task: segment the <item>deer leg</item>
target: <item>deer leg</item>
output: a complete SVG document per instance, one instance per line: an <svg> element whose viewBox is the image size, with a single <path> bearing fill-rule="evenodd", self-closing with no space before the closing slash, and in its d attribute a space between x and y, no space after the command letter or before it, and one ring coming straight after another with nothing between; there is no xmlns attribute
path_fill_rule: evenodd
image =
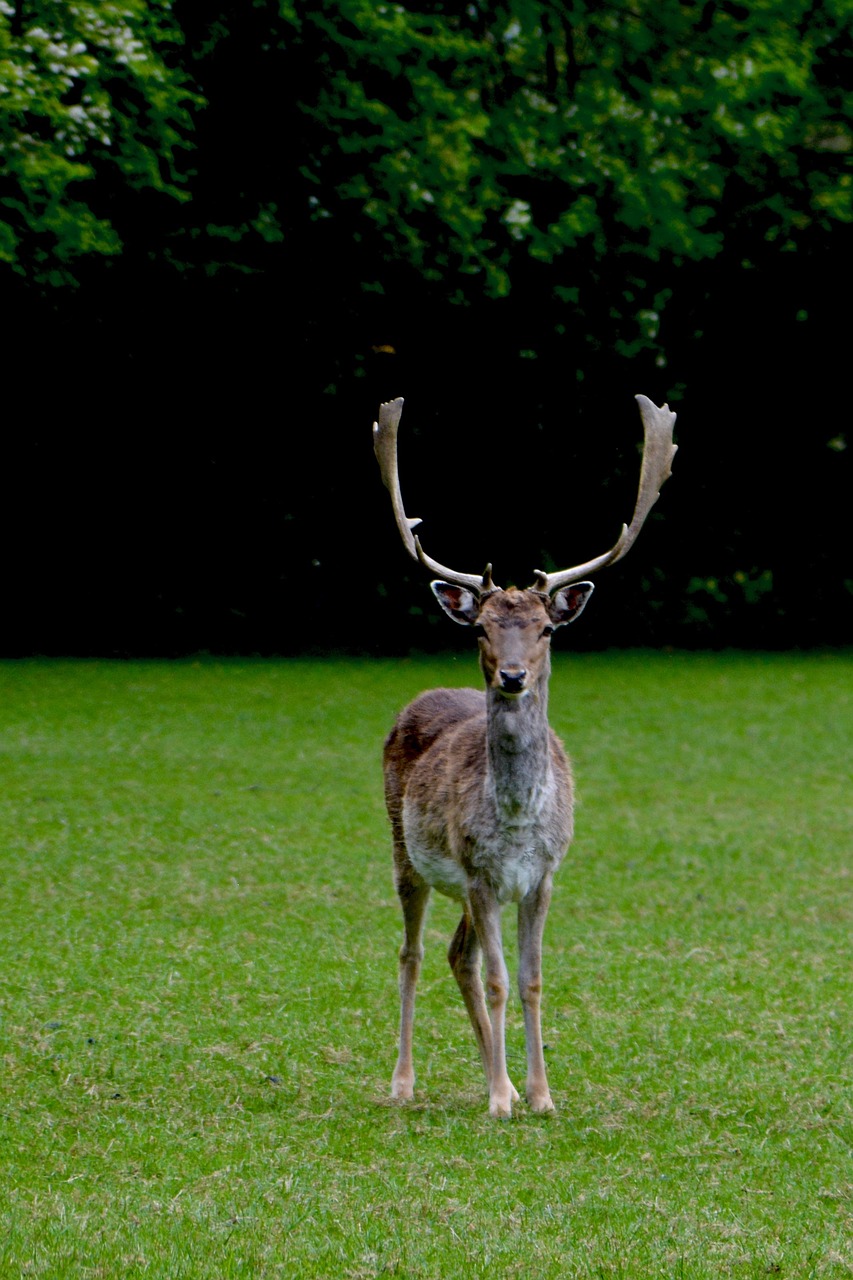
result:
<svg viewBox="0 0 853 1280"><path fill-rule="evenodd" d="M540 1009L542 985L541 965L543 932L551 895L551 877L547 877L519 903L518 921L519 939L519 990L524 1016L527 1057L526 1094L532 1111L542 1113L554 1110L547 1081L542 1042Z"/></svg>
<svg viewBox="0 0 853 1280"><path fill-rule="evenodd" d="M469 909L485 961L486 984L485 989L489 1004L492 1052L488 1072L490 1099L490 1115L500 1118L507 1118L511 1115L512 1103L518 1096L507 1074L505 1044L505 1014L508 995L509 980L502 947L500 906L492 892L480 883L472 886L469 895Z"/></svg>
<svg viewBox="0 0 853 1280"><path fill-rule="evenodd" d="M391 1095L393 1099L408 1100L413 1097L414 1077L412 1054L413 1029L416 987L423 957L422 932L430 888L424 882L413 883L408 879L399 882L397 886L404 918L404 938L399 955L400 1027L398 1059L392 1076Z"/></svg>
<svg viewBox="0 0 853 1280"><path fill-rule="evenodd" d="M473 923L467 908L449 946L448 961L461 992L476 1038L487 1080L490 1081L492 1049L491 1027L485 1001L484 990L480 973L482 953Z"/></svg>

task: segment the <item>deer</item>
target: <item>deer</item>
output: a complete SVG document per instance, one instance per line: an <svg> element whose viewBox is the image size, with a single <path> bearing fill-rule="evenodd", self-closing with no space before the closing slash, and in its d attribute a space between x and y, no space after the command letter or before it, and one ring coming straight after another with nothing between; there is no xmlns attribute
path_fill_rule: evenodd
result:
<svg viewBox="0 0 853 1280"><path fill-rule="evenodd" d="M414 530L422 521L405 515L398 472L397 437L404 399L382 403L373 431L375 452L405 550L434 577L430 587L443 611L456 623L476 630L484 689L437 688L421 694L400 712L385 742L383 755L385 800L392 830L394 881L403 916L403 941L399 953L399 1050L391 1081L391 1098L403 1103L414 1098L413 1035L416 990L424 953L422 932L432 889L460 903L463 914L446 954L472 1026L485 1073L491 1117L509 1118L520 1097L507 1072L505 1033L509 978L502 945L502 910L510 901L518 905L518 982L526 1043L526 1101L533 1114L554 1111L545 1068L541 1023L543 933L555 876L573 837L573 775L564 747L548 723L551 636L580 616L594 590L588 576L620 560L632 546L672 467L675 412L637 395L645 436L635 514L610 550L585 563L552 573L536 570L531 587L495 586L490 563L481 575L453 571L426 555Z"/></svg>

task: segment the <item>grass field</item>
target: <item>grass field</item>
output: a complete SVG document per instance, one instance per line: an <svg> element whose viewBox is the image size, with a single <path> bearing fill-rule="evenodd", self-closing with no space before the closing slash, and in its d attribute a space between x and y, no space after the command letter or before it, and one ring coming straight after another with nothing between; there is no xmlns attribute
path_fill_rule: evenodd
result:
<svg viewBox="0 0 853 1280"><path fill-rule="evenodd" d="M475 658L392 661L13 662L0 665L0 1033L3 1056L0 1143L0 1275L50 1277L517 1277L845 1277L853 1275L853 1123L851 1101L851 766L853 655L558 655L550 716L574 758L579 794L576 841L559 876L546 934L544 1026L555 1116L534 1118L521 1103L511 1123L491 1122L474 1040L444 956L458 913L440 898L432 906L416 1028L417 1099L405 1107L388 1102L397 1021L396 956L400 934L380 782L380 745L398 706L429 685L477 683ZM511 1075L523 1078L523 1034L517 997L507 1023ZM508 960L514 973L513 917L507 911Z"/></svg>

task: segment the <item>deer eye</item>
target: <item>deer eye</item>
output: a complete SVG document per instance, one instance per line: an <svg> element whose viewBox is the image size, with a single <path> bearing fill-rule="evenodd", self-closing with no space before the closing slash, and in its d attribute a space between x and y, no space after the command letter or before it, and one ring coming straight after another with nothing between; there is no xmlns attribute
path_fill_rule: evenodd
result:
<svg viewBox="0 0 853 1280"><path fill-rule="evenodd" d="M551 636L554 632L555 628L551 625L546 625L543 630L540 638L547 638Z"/></svg>

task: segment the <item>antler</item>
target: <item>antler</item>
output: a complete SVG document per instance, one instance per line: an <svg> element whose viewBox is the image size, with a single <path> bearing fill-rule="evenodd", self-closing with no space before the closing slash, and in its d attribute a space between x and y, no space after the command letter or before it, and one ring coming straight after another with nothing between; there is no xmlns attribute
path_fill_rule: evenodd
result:
<svg viewBox="0 0 853 1280"><path fill-rule="evenodd" d="M550 574L537 570L533 590L548 594L567 585L584 579L599 569L614 563L623 557L634 543L651 508L659 496L659 491L665 481L671 474L671 466L677 447L673 443L672 436L676 415L668 406L658 407L643 395L636 395L644 427L645 439L638 495L630 527L623 524L621 535L611 550L586 563Z"/></svg>
<svg viewBox="0 0 853 1280"><path fill-rule="evenodd" d="M404 401L402 397L381 405L377 422L373 424L374 449L380 468L382 479L391 496L392 505L398 529L409 554L442 580L468 589L479 595L495 589L491 576L491 564L487 565L482 576L460 573L443 566L425 554L418 539L411 531L421 523L420 518L410 518L405 515L399 481L397 455L397 433Z"/></svg>

